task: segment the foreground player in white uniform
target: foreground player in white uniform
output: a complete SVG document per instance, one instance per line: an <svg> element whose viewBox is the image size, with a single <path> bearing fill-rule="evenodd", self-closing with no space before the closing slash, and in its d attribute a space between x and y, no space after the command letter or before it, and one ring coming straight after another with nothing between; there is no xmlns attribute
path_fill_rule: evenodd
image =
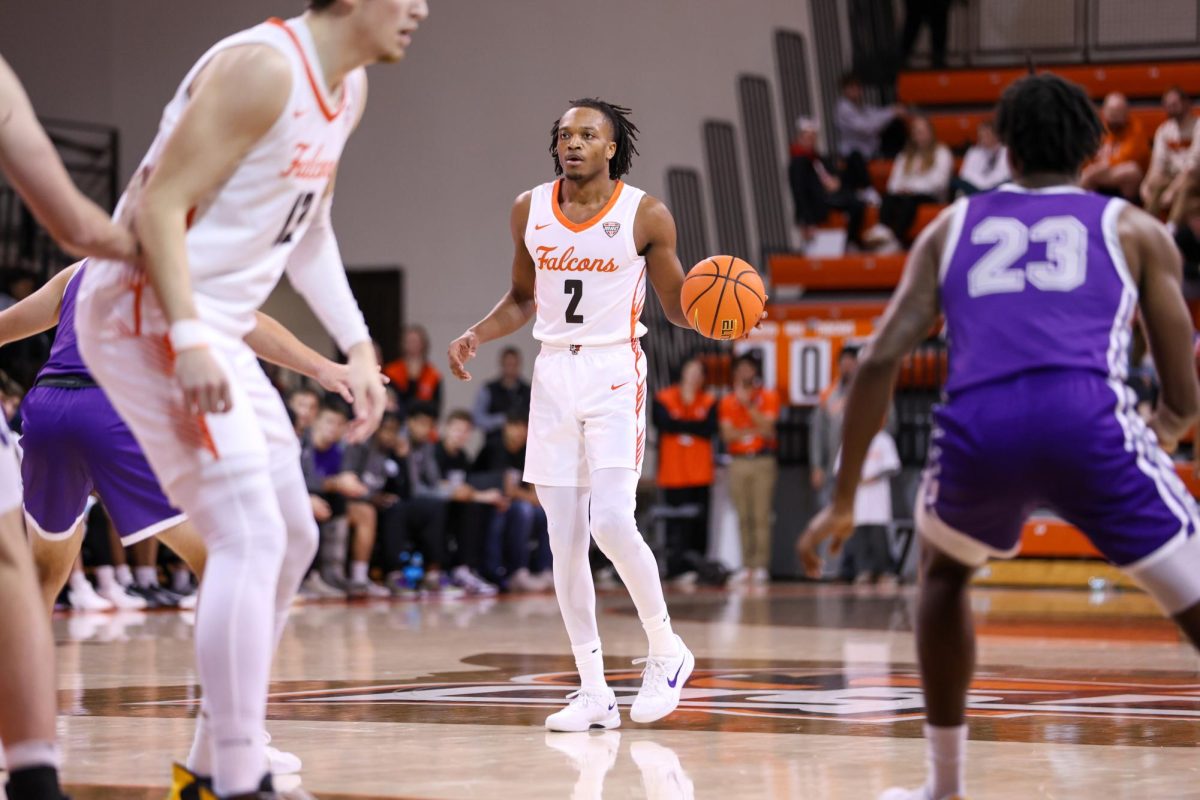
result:
<svg viewBox="0 0 1200 800"><path fill-rule="evenodd" d="M44 610L36 600L37 584L22 524L20 475L14 439L0 419L0 653L10 654L0 674L0 739L4 746L4 759L10 771L6 790L10 800L57 800L62 796L57 773L61 761L55 733L56 702L53 640ZM106 213L80 193L73 184L48 137L41 128L22 86L5 61L0 57L0 168L40 221L63 248L75 254L130 258L136 254L136 241L129 230L113 223Z"/></svg>
<svg viewBox="0 0 1200 800"><path fill-rule="evenodd" d="M425 0L313 0L304 17L269 21L219 42L192 68L164 112L160 130L138 174L148 178L132 212L147 262L145 271L124 262L98 263L88 268L81 285L76 318L84 361L138 440L172 503L184 511L205 540L208 557L197 620L197 658L205 705L188 766L193 773L211 773L213 790L221 798L272 798L262 735L270 663L292 599L315 551L317 531L299 462L299 450L285 407L242 338L254 328L255 314L285 272L348 358L358 434L372 433L382 415L384 396L372 343L347 281L329 217L337 160L366 103L365 64L402 59L412 33L429 12Z"/></svg>
<svg viewBox="0 0 1200 800"><path fill-rule="evenodd" d="M548 518L556 592L583 685L568 707L545 721L552 731L585 731L593 727L613 728L621 724L614 693L607 687L595 610L595 594L588 553L592 536L614 565L632 597L650 642L642 686L630 712L634 722L653 722L675 710L695 659L671 627L656 561L635 524L635 494L644 456L645 430L646 362L638 339L647 331L639 320L649 278L671 323L690 329L679 300L684 274L676 253L676 226L663 203L619 180L630 170L637 130L625 109L591 98L576 101L552 128L551 153L560 179L519 195L510 216L515 249L511 288L490 313L449 346L450 370L461 379L471 379L464 366L482 344L515 332L536 316L533 334L543 345L534 368L525 481L534 484Z"/></svg>

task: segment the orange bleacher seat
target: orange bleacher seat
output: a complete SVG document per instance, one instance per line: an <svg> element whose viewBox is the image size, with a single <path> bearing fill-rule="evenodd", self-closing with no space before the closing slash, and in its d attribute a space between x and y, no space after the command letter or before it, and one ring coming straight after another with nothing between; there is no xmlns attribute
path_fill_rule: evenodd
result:
<svg viewBox="0 0 1200 800"><path fill-rule="evenodd" d="M769 263L769 272L774 286L798 286L810 291L893 290L897 285L905 263L905 254L874 256L863 254L832 258L816 259L794 254L776 254L771 256Z"/></svg>
<svg viewBox="0 0 1200 800"><path fill-rule="evenodd" d="M1065 558L1102 558L1101 554L1079 530L1066 522L1052 517L1035 516L1026 522L1022 532L1020 553L1020 557Z"/></svg>
<svg viewBox="0 0 1200 800"><path fill-rule="evenodd" d="M1050 71L1083 86L1090 96L1097 99L1111 91L1120 91L1133 98L1155 98L1172 85L1177 85L1190 94L1200 93L1200 63L1192 61L1177 62L1044 66L1038 71ZM984 69L909 72L900 74L897 85L900 102L927 106L995 103L1009 84L1028 73L1025 68Z"/></svg>
<svg viewBox="0 0 1200 800"><path fill-rule="evenodd" d="M993 117L991 109L982 111L939 113L930 114L928 118L938 139L955 151L961 151L975 143L978 124ZM1165 114L1160 107L1131 108L1130 116L1141 121L1148 136L1152 138L1155 131L1166 118Z"/></svg>
<svg viewBox="0 0 1200 800"><path fill-rule="evenodd" d="M786 303L769 303L767 307L770 319L775 322L822 320L872 320L881 316L886 308L886 300L837 300L817 299Z"/></svg>

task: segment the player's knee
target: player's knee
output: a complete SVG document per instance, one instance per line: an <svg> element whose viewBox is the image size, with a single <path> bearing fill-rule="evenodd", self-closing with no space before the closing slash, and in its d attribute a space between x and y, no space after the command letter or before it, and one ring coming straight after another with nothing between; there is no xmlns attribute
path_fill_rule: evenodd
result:
<svg viewBox="0 0 1200 800"><path fill-rule="evenodd" d="M625 556L632 554L643 542L638 532L632 511L616 506L599 506L593 505L591 515L591 528L594 539L603 552L613 561L620 561Z"/></svg>

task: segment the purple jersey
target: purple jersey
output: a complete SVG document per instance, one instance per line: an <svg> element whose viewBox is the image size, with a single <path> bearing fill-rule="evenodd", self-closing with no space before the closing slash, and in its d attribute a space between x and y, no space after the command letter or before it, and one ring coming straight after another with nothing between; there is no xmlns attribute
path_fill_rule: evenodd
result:
<svg viewBox="0 0 1200 800"><path fill-rule="evenodd" d="M39 375L75 375L86 376L90 375L78 351L74 317L75 301L86 264L85 261L68 282L62 298L59 316L59 323L50 355Z"/></svg>
<svg viewBox="0 0 1200 800"><path fill-rule="evenodd" d="M1124 202L1066 186L1034 191L1008 184L1000 190L971 197L956 205L946 252L941 267L941 300L946 319L949 348L948 395L1042 370L1082 370L1109 379L1123 380L1126 372L1126 355L1137 296L1118 241L1116 223Z"/></svg>

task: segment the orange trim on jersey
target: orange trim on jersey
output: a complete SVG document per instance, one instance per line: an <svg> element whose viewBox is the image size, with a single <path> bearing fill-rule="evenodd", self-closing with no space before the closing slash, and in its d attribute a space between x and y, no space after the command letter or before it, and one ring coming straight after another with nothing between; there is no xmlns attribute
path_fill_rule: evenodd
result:
<svg viewBox="0 0 1200 800"><path fill-rule="evenodd" d="M624 185L623 181L617 181L613 192L606 204L599 212L590 219L582 223L576 223L567 218L559 204L559 193L564 180L558 178L552 189L551 206L556 219L565 227L575 233L581 233L592 227L610 213L620 197Z"/></svg>
<svg viewBox="0 0 1200 800"><path fill-rule="evenodd" d="M185 442L201 448L209 452L218 461L220 457L215 441L207 424L204 414L192 414L185 411L181 414L175 412L170 415L176 418L176 431ZM169 334L162 336L162 343L165 349L172 378L174 374L174 365L176 358L176 353L171 343ZM197 441L189 441L192 433L196 434Z"/></svg>
<svg viewBox="0 0 1200 800"><path fill-rule="evenodd" d="M309 82L321 110L327 121L334 121L346 106L347 94L347 87L343 84L340 103L337 109L331 111L327 104L320 85L317 81L315 74L309 62L307 54L301 42L294 32L290 29L282 19L275 17L271 17L266 22L280 28L286 33L295 46L299 54Z"/></svg>
<svg viewBox="0 0 1200 800"><path fill-rule="evenodd" d="M142 320L142 316L141 309L143 294L146 281L144 276L140 276L133 284L134 302L133 315L134 313L134 336L141 336Z"/></svg>

